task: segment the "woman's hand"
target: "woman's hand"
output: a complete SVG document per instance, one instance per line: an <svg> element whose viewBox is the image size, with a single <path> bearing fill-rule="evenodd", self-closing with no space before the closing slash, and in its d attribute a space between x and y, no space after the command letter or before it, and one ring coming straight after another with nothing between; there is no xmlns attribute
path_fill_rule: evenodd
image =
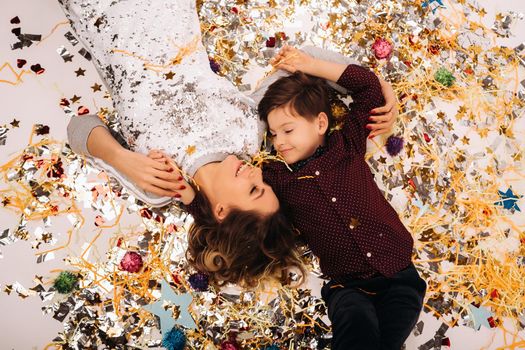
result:
<svg viewBox="0 0 525 350"><path fill-rule="evenodd" d="M398 104L396 96L391 84L381 79L380 80L383 95L385 99L385 104L384 106L373 109L370 113L375 115L369 117L369 121L374 122L366 125L371 131L368 136L371 140L375 136L386 133L390 133L392 131L392 127L396 122L398 114Z"/></svg>
<svg viewBox="0 0 525 350"><path fill-rule="evenodd" d="M113 167L124 175L137 186L143 190L161 196L165 196L179 198L183 197L180 191L182 180L182 176L170 165L165 164L152 159L145 155L125 149L121 149L114 157L110 163Z"/></svg>
<svg viewBox="0 0 525 350"><path fill-rule="evenodd" d="M274 58L270 62L274 67L285 70L291 73L293 73L298 70L308 74L310 74L315 66L315 59L309 55L298 49L290 46L284 46Z"/></svg>
<svg viewBox="0 0 525 350"><path fill-rule="evenodd" d="M195 192L191 185L184 179L178 166L173 160L160 150L153 149L148 154L148 158L153 160L162 165L168 166L175 173L176 180L171 182L175 184L175 187L171 187L175 193L174 197L179 198L183 203L187 205L191 203L195 196Z"/></svg>

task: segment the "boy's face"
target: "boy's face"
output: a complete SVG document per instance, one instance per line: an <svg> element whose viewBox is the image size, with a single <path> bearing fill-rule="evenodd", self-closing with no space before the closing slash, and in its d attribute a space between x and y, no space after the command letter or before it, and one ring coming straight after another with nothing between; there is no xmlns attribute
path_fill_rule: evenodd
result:
<svg viewBox="0 0 525 350"><path fill-rule="evenodd" d="M291 107L287 105L273 110L268 115L268 124L272 142L275 148L288 164L292 164L309 157L314 154L315 150L324 143L324 136L328 128L328 118L325 113L321 113L313 119L307 119L297 114Z"/></svg>

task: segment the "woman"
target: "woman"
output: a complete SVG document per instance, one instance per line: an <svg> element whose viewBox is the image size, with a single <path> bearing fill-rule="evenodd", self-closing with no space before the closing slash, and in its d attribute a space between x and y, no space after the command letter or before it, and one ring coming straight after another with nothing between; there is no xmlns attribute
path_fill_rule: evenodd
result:
<svg viewBox="0 0 525 350"><path fill-rule="evenodd" d="M257 151L261 143L264 127L259 123L253 101L240 93L229 81L214 74L211 70L206 52L200 40L200 29L194 1L182 0L177 3L103 0L97 1L61 0L62 5L77 34L90 50L96 65L112 94L119 115L122 133L132 150L120 146L97 117L72 117L68 130L68 137L74 151L99 159L98 165L109 170L130 188L135 184L146 192L135 191L139 198L152 205L163 206L176 196L185 204L193 203L194 190L172 166L158 162L146 156L152 149L163 149L199 186L198 198L205 198L196 202L204 205L191 211L204 214L196 219L189 238L205 244L210 253L201 261L192 261L190 252L189 262L216 272L217 280L252 283L258 274L279 272L289 266L300 266L300 262L293 250L294 238L288 223L279 209L279 203L271 187L264 183L260 169L246 166L234 154L246 159ZM384 123L371 125L377 134L388 131L394 120L392 113L382 117ZM213 242L212 232L231 235L228 245ZM255 233L249 237L236 237L235 233L241 223ZM390 110L395 103L390 87L386 109ZM252 254L261 250L264 254Z"/></svg>

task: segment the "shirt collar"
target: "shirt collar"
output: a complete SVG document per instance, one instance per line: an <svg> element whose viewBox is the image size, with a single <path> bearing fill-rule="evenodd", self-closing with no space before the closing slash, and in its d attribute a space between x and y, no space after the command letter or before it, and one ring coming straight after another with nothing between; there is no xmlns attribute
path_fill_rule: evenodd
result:
<svg viewBox="0 0 525 350"><path fill-rule="evenodd" d="M289 165L290 169L295 172L300 170L301 169L308 163L312 160L318 158L322 155L323 155L325 151L325 146L324 148L321 144L316 150L313 155L303 160L301 160L293 164Z"/></svg>

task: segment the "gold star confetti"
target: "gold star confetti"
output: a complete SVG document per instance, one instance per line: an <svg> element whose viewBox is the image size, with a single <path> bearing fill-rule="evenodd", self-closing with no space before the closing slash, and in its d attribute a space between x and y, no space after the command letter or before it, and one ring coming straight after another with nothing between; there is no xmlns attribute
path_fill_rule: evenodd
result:
<svg viewBox="0 0 525 350"><path fill-rule="evenodd" d="M8 294L9 296L12 291L12 285L5 285L4 292Z"/></svg>
<svg viewBox="0 0 525 350"><path fill-rule="evenodd" d="M351 229L355 229L360 223L358 219L356 218L351 218L349 228Z"/></svg>
<svg viewBox="0 0 525 350"><path fill-rule="evenodd" d="M20 123L20 121L15 119L12 119L14 120L10 123L13 128L18 128Z"/></svg>
<svg viewBox="0 0 525 350"><path fill-rule="evenodd" d="M81 69L83 68L78 68L75 72L77 77L82 76L84 76L86 71L87 70Z"/></svg>
<svg viewBox="0 0 525 350"><path fill-rule="evenodd" d="M172 80L175 75L175 73L171 71L165 74L165 79L168 80Z"/></svg>
<svg viewBox="0 0 525 350"><path fill-rule="evenodd" d="M102 85L101 85L97 83L95 83L95 84L91 86L91 89L94 91L92 92L96 92L101 91Z"/></svg>
<svg viewBox="0 0 525 350"><path fill-rule="evenodd" d="M192 145L191 145L187 147L185 151L188 155L192 155L196 150L196 146Z"/></svg>
<svg viewBox="0 0 525 350"><path fill-rule="evenodd" d="M72 102L73 104L78 102L81 98L82 97L76 95L76 94L69 100L71 100L71 104Z"/></svg>

